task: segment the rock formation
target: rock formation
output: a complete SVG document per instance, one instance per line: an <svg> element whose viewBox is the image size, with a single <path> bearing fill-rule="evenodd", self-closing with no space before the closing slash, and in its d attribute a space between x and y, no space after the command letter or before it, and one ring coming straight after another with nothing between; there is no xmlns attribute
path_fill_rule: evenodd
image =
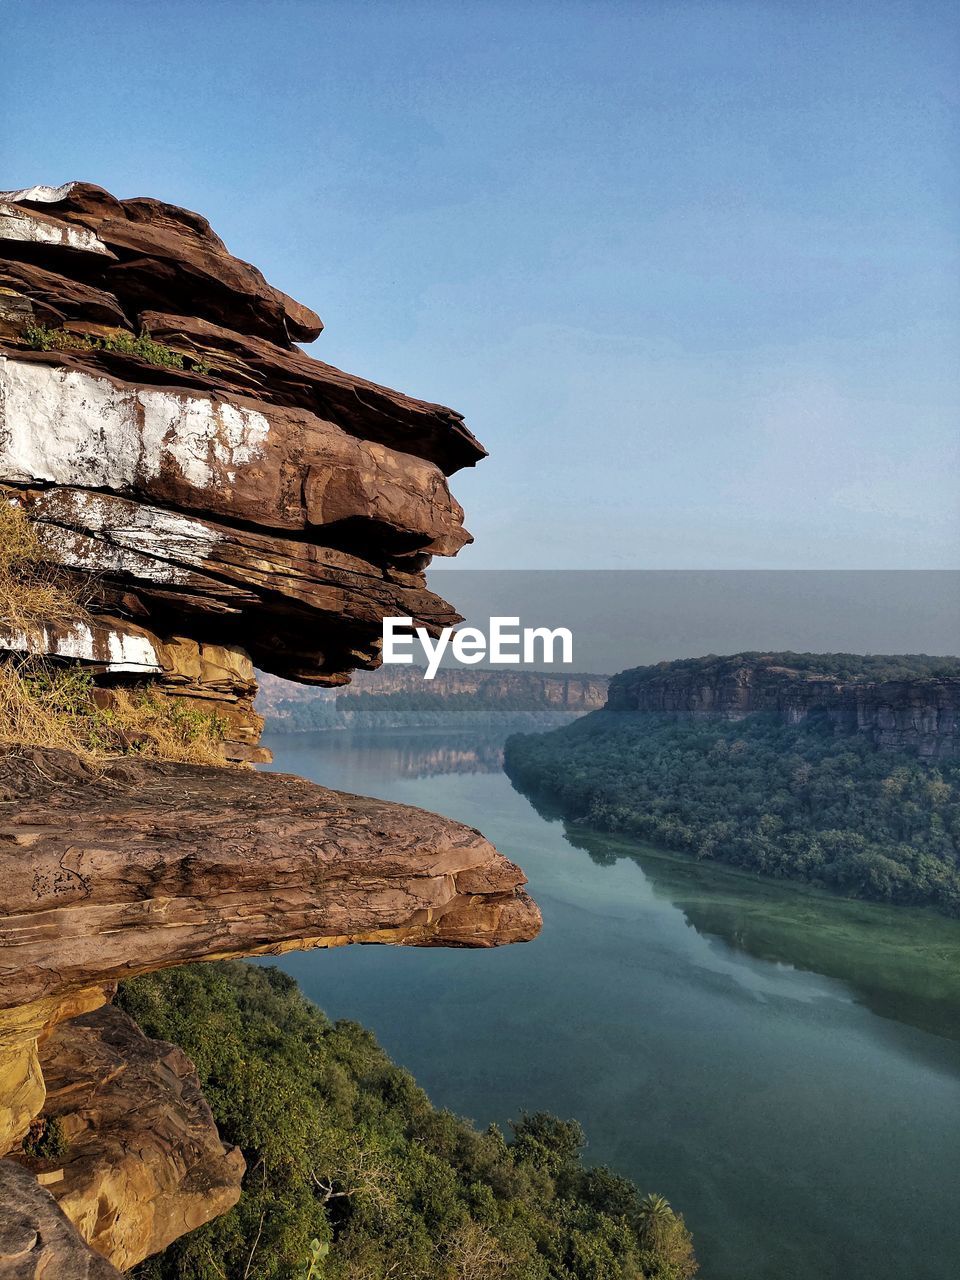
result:
<svg viewBox="0 0 960 1280"><path fill-rule="evenodd" d="M245 1162L238 1149L224 1147L190 1061L178 1047L147 1038L127 1015L110 1006L59 1025L42 1047L40 1060L47 1086L45 1124L56 1124L64 1150L59 1156L21 1156L17 1159L41 1179L85 1240L119 1269L125 1271L182 1235L230 1208L238 1200Z"/></svg>
<svg viewBox="0 0 960 1280"><path fill-rule="evenodd" d="M52 561L74 572L96 575L95 625L67 619L65 643L107 685L149 672L167 694L224 703L235 757L251 759L261 724L251 707L251 658L262 670L317 684L344 683L353 667L377 665L383 615L407 615L433 633L459 619L452 608L426 589L423 571L432 554L453 555L469 538L445 477L485 454L456 412L356 378L310 357L294 343L319 336L319 317L268 284L256 269L232 256L202 217L154 200L120 200L87 183L0 193L0 495L23 505ZM44 637L8 636L0 642L7 649L43 647Z"/></svg>
<svg viewBox="0 0 960 1280"><path fill-rule="evenodd" d="M0 802L0 1009L64 999L141 972L200 959L360 941L388 941L416 945L486 946L528 938L536 931L538 915L523 890L524 876L475 830L425 811L333 791L288 775L125 760L104 769L84 765L67 752L0 753L0 785L8 798Z"/></svg>
<svg viewBox="0 0 960 1280"><path fill-rule="evenodd" d="M103 1257L90 1248L47 1190L42 1187L28 1170L9 1160L0 1160L0 1280L121 1280L121 1273Z"/></svg>
<svg viewBox="0 0 960 1280"><path fill-rule="evenodd" d="M682 661L632 669L611 678L607 706L612 711L723 717L734 721L759 710L774 713L789 724L798 724L813 716L823 716L839 734L864 734L881 750L911 750L926 758L945 758L960 755L960 676L951 676L888 680L848 680L783 665L782 655L739 655L690 664Z"/></svg>
<svg viewBox="0 0 960 1280"><path fill-rule="evenodd" d="M294 344L318 337L321 320L229 253L203 217L157 200L117 198L87 183L0 194L0 499L18 505L37 535L43 556L87 601L72 614L28 624L0 616L0 661L84 667L102 707L130 686L216 714L233 761L263 761L254 668L315 686L343 684L353 669L378 665L382 617L403 614L435 634L459 616L424 584L431 555L452 555L470 539L446 477L485 454L458 414L323 365ZM243 1161L220 1143L187 1061L172 1047L150 1042L114 1010L102 1008L118 979L185 961L359 942L483 947L529 939L540 926L521 873L474 830L417 809L339 794L284 775L122 758L98 762L24 743L0 750L0 1155L0 1182L10 1193L0 1205L0 1275L99 1280L116 1272L88 1250L33 1175L49 1186L84 1241L125 1269L234 1201ZM68 1155L52 1167L20 1146L40 1112L68 1136Z"/></svg>

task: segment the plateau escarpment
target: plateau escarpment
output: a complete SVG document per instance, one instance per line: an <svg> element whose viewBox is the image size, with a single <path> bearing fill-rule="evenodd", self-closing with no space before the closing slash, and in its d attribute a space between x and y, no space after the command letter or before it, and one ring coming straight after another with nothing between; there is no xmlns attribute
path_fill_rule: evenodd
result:
<svg viewBox="0 0 960 1280"><path fill-rule="evenodd" d="M356 671L349 685L331 690L315 690L266 675L260 679L256 707L264 716L270 729L301 731L331 726L431 724L480 725L503 722L558 723L604 706L609 682L607 676L501 669L443 668L430 680L424 680L424 668L411 665L387 664L374 671Z"/></svg>
<svg viewBox="0 0 960 1280"><path fill-rule="evenodd" d="M911 655L860 658L855 655L768 654L750 653L658 664L625 671L612 678L606 706L612 711L739 719L757 712L772 712L786 724L797 724L821 716L839 735L862 735L882 750L912 750L924 757L942 758L960 755L960 660Z"/></svg>
<svg viewBox="0 0 960 1280"><path fill-rule="evenodd" d="M87 183L0 194L0 507L12 535L28 530L23 557L51 578L56 609L19 608L15 572L0 597L0 706L37 711L0 727L0 1149L31 1160L85 1240L124 1268L228 1205L237 1194L243 1163L224 1149L181 1060L101 1010L118 979L191 960L357 942L486 947L531 938L540 926L521 873L475 831L421 811L336 793L281 775L134 758L147 742L129 708L158 707L184 733L203 720L231 762L263 762L254 668L313 685L342 685L354 668L378 665L383 616L405 615L434 634L459 619L453 608L426 587L424 572L433 554L453 555L470 539L446 477L485 455L458 413L338 371L295 346L320 335L321 320L227 250L203 217L154 199L121 200ZM17 735L17 725L41 721L67 692L63 721L87 727L77 750ZM53 1170L29 1156L35 1130L54 1121L76 1140L69 1160ZM0 1271L23 1249L34 1264L15 1202L0 1214ZM139 1136L123 1107L133 1097L152 1099L153 1137ZM70 1274L64 1248L43 1274Z"/></svg>
<svg viewBox="0 0 960 1280"><path fill-rule="evenodd" d="M853 896L932 906L955 917L960 909L960 660L919 655L754 654L677 661L628 670L612 678L606 707L549 734L512 736L505 746L505 768L515 782L545 797L573 820L764 873L831 886Z"/></svg>

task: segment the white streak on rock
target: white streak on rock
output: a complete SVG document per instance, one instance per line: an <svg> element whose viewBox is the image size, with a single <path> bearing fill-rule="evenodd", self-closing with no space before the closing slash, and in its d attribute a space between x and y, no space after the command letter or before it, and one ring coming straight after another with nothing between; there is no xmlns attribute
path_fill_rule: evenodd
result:
<svg viewBox="0 0 960 1280"><path fill-rule="evenodd" d="M39 541L52 560L64 567L83 570L87 572L119 574L160 585L191 585L193 578L189 570L135 550L115 545L76 531L37 523L36 528Z"/></svg>
<svg viewBox="0 0 960 1280"><path fill-rule="evenodd" d="M159 672L160 666L154 647L146 637L132 635L111 631L108 636L108 643L111 671L142 669L149 668Z"/></svg>
<svg viewBox="0 0 960 1280"><path fill-rule="evenodd" d="M27 242L63 247L114 257L112 252L103 241L87 228L71 223L60 223L35 217L29 211L11 204L0 204L0 240Z"/></svg>
<svg viewBox="0 0 960 1280"><path fill-rule="evenodd" d="M13 191L0 191L0 200L12 202L56 203L62 201L78 183L71 181L56 187L45 185L39 185Z"/></svg>
<svg viewBox="0 0 960 1280"><path fill-rule="evenodd" d="M174 459L184 477L192 486L201 490L234 482L236 469L259 457L269 431L269 422L263 414L226 403L192 396L180 391L153 389L137 392L143 415L142 439L144 467L148 474L158 473L166 454Z"/></svg>
<svg viewBox="0 0 960 1280"><path fill-rule="evenodd" d="M36 501L33 516L35 520L66 526L80 534L91 534L104 539L104 552L107 556L120 548L150 557L175 561L201 567L224 536L202 521L145 504L135 504L111 494L72 490L68 491L55 490ZM170 576L177 573L176 567L158 564L152 580L158 580L169 570ZM41 523L37 527L44 529L45 546L57 532ZM185 576L181 572L178 579L167 575L167 581L181 580Z"/></svg>
<svg viewBox="0 0 960 1280"><path fill-rule="evenodd" d="M0 478L20 482L39 480L78 487L130 490L176 468L191 487L202 490L233 484L237 470L260 457L270 429L269 420L260 412L170 388L124 387L90 373L7 359L0 362Z"/></svg>
<svg viewBox="0 0 960 1280"><path fill-rule="evenodd" d="M0 633L0 650L48 656L104 665L110 673L160 674L161 669L158 655L147 636L127 633L100 626L95 630L85 622L74 622L57 627L44 625L29 633L24 631Z"/></svg>

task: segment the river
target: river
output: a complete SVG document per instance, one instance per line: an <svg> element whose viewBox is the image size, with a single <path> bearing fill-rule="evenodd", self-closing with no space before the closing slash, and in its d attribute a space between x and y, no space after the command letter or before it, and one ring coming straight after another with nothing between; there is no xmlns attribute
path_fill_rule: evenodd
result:
<svg viewBox="0 0 960 1280"><path fill-rule="evenodd" d="M371 1028L394 1059L409 1068L434 1102L485 1125L542 1108L580 1121L588 1136L587 1161L605 1163L671 1200L692 1229L704 1280L955 1280L960 1274L960 924L923 912L852 902L796 886L764 881L603 835L573 831L536 809L503 775L495 737L429 730L266 736L278 768L336 788L419 805L476 826L525 871L544 916L543 934L533 943L485 952L362 947L287 955L277 961L332 1018L352 1018Z"/></svg>

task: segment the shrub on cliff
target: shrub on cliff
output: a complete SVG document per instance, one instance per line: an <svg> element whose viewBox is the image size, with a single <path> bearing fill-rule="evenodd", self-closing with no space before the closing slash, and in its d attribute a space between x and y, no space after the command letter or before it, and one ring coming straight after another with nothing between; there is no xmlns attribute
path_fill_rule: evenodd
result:
<svg viewBox="0 0 960 1280"><path fill-rule="evenodd" d="M145 689L114 690L110 707L97 706L91 675L78 667L55 664L40 658L0 660L0 740L1 744L66 749L93 760L121 755L136 755L151 759L224 765L223 733L217 717L185 706L174 699L158 698Z"/></svg>
<svg viewBox="0 0 960 1280"><path fill-rule="evenodd" d="M102 351L132 356L156 366L182 370L191 369L199 373L209 373L209 365L199 357L177 351L154 340L145 329L137 336L120 329L105 337L76 334L63 329L32 323L25 327L21 335L25 344L36 350L48 351L54 350Z"/></svg>
<svg viewBox="0 0 960 1280"><path fill-rule="evenodd" d="M350 1022L331 1023L279 970L230 963L173 969L124 984L118 999L150 1035L177 1042L192 1057L225 1141L240 1144L249 1165L241 1201L230 1214L187 1236L136 1270L137 1280L223 1280L223 1276L289 1280L306 1276L313 1240L330 1246L318 1272L327 1280L639 1280L688 1280L696 1270L690 1238L681 1218L666 1206L653 1232L637 1188L606 1169L586 1170L579 1159L583 1136L578 1126L541 1113L518 1120L510 1141L494 1127L482 1132L448 1112L434 1109L408 1073L391 1062L369 1032Z"/></svg>

